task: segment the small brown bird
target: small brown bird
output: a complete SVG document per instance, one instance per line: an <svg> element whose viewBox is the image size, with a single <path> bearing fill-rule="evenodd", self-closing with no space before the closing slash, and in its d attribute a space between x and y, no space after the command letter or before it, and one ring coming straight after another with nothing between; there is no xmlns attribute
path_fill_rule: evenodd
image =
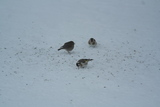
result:
<svg viewBox="0 0 160 107"><path fill-rule="evenodd" d="M96 46L97 44L96 40L94 38L90 38L88 42L89 45L92 46Z"/></svg>
<svg viewBox="0 0 160 107"><path fill-rule="evenodd" d="M64 45L59 48L58 51L62 49L65 49L68 53L73 50L74 46L75 43L73 41L69 41L69 42L64 43Z"/></svg>
<svg viewBox="0 0 160 107"><path fill-rule="evenodd" d="M87 66L89 61L92 61L94 59L81 59L77 61L76 65L79 69L79 67L83 68Z"/></svg>

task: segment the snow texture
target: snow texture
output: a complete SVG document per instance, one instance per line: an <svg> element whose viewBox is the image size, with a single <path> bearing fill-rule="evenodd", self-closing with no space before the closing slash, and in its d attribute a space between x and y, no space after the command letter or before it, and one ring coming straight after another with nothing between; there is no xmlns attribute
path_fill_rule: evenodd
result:
<svg viewBox="0 0 160 107"><path fill-rule="evenodd" d="M160 107L160 5L160 0L85 0L1 0L0 3L0 82L0 103L1 107L107 107ZM56 50L65 43L71 40L75 42L75 47L70 54L64 50L58 51ZM94 60L89 62L86 68L77 69L76 62L82 58L90 58ZM91 37L95 38L98 44L95 48L88 45L88 41Z"/></svg>

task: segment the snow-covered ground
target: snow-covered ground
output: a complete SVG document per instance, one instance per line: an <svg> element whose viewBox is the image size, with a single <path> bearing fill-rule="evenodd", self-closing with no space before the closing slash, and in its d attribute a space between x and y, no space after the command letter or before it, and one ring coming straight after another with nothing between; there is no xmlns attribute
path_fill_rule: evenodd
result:
<svg viewBox="0 0 160 107"><path fill-rule="evenodd" d="M3 107L159 107L160 105L160 0L85 0L1 0L0 3L0 106ZM65 50L57 51L57 49L65 43L65 42L72 40L75 42L75 48L69 55ZM95 59L90 62L86 68L82 69L78 69L75 64L80 58L90 58ZM87 41L92 37L98 41L98 46L94 48L88 46Z"/></svg>

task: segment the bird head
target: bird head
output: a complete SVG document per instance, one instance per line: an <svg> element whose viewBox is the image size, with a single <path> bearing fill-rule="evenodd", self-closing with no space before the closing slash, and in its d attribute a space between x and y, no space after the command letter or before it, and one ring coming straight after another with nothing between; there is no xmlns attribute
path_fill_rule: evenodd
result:
<svg viewBox="0 0 160 107"><path fill-rule="evenodd" d="M81 64L80 63L76 63L76 65L79 69L79 67Z"/></svg>

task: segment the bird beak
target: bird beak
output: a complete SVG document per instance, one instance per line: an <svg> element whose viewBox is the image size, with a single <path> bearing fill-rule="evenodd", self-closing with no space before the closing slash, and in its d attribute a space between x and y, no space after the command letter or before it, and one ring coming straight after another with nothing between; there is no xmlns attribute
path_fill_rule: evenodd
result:
<svg viewBox="0 0 160 107"><path fill-rule="evenodd" d="M77 68L79 69L79 65Z"/></svg>

